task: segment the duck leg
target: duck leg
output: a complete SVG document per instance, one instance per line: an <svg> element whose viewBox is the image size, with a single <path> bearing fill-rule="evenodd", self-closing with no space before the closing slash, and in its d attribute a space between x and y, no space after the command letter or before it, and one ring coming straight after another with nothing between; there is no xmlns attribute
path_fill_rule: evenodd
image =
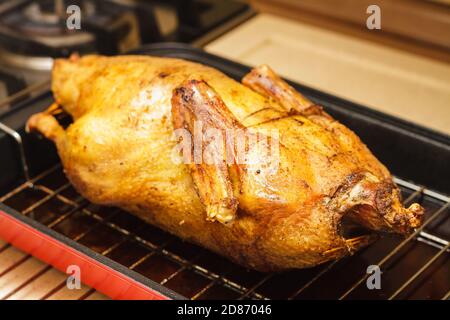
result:
<svg viewBox="0 0 450 320"><path fill-rule="evenodd" d="M26 125L26 132L38 132L48 139L52 140L57 146L62 148L66 136L64 128L60 125L54 116L62 111L57 104L53 103L46 111L33 115L27 122Z"/></svg>
<svg viewBox="0 0 450 320"><path fill-rule="evenodd" d="M253 90L264 96L274 100L284 107L289 114L298 114L306 116L316 114L323 115L329 117L323 110L321 106L315 104L308 99L293 88L285 81L274 72L271 68L266 65L262 65L253 69L242 79L242 83Z"/></svg>

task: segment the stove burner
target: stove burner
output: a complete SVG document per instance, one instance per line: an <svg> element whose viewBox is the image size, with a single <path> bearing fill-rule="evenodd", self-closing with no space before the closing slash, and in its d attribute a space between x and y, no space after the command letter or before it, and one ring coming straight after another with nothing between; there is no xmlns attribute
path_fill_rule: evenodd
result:
<svg viewBox="0 0 450 320"><path fill-rule="evenodd" d="M115 54L129 50L136 47L145 42L159 40L159 34L156 26L152 7L147 4L141 4L110 0L97 1L89 0L77 0L71 1L70 5L77 5L81 10L81 29L69 30L66 25L66 20L68 16L65 11L66 5L62 0L57 1L47 0L39 1L18 0L0 4L0 54L9 64L26 68L46 70L51 66L51 57L66 57L73 52L77 52L81 54L96 52L104 54Z"/></svg>
<svg viewBox="0 0 450 320"><path fill-rule="evenodd" d="M52 67L54 58L66 57L75 52L80 54L95 53L110 55L124 53L141 45L154 42L189 42L199 46L211 40L252 16L254 12L248 5L236 0L67 0L0 0L0 115L16 107L16 102L31 98L49 86L49 71ZM81 30L68 30L66 23L68 16L66 10L69 5L77 5L81 12Z"/></svg>

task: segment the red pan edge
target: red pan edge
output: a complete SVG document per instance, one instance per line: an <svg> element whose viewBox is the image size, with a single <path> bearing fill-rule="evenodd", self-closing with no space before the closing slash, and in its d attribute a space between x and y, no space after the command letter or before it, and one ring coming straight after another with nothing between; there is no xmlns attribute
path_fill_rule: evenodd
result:
<svg viewBox="0 0 450 320"><path fill-rule="evenodd" d="M169 298L156 291L149 288L141 284L136 281L74 249L18 220L0 209L0 237L14 246L51 265L62 272L66 273L67 267L71 265L75 265L79 266L81 273L81 281L85 284L114 299L123 300L167 300Z"/></svg>

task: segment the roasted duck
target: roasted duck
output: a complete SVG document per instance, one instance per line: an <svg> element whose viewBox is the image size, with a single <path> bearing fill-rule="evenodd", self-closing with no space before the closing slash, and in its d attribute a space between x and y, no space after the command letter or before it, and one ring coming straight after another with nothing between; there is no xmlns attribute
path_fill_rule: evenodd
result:
<svg viewBox="0 0 450 320"><path fill-rule="evenodd" d="M137 215L146 221L186 240L210 249L246 267L264 271L309 267L350 254L372 242L376 230L405 234L422 224L423 208L416 203L404 209L399 191L390 174L353 132L335 120L322 109L297 92L266 66L256 67L239 83L216 70L200 64L176 59L141 56L106 57L93 55L55 60L51 82L56 103L49 110L32 116L27 123L27 130L39 132L55 143L67 177L81 194L94 203L120 207ZM244 141L244 161L237 161L240 155L237 145L215 138L232 130L262 136L277 146L276 158ZM174 134L179 130L204 138L210 128L217 131L196 145L217 161L184 161L184 155L193 156L195 144L189 144L189 151L177 147L188 138ZM73 117L73 123L65 131L53 116L61 108ZM368 231L352 235L355 224Z"/></svg>

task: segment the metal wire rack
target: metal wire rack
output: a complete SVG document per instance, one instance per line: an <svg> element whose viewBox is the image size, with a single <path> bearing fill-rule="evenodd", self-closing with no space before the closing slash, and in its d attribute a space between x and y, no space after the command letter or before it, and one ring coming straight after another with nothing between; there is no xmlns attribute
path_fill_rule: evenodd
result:
<svg viewBox="0 0 450 320"><path fill-rule="evenodd" d="M406 205L414 201L420 202L426 208L426 219L423 225L405 239L394 235L387 235L367 248L358 252L353 256L310 269L267 274L246 270L211 252L185 242L146 223L123 210L98 206L90 203L76 192L65 177L59 164L31 179L28 167L32 159L26 159L22 138L18 132L0 122L0 130L11 136L18 146L19 157L25 182L2 196L0 202L28 216L77 242L190 299L302 299L306 298L347 299L367 298L372 299L412 299L417 298L446 299L450 298L450 268L449 251L450 227L449 210L450 198L418 185L396 178L396 182L402 189ZM368 276L366 269L368 265L378 265L383 271L382 290L369 290L364 283ZM53 290L57 290L65 285L65 281ZM45 299L54 292L50 292L40 298ZM0 252L6 249L6 245L0 248ZM93 293L91 289L85 296ZM22 259L30 259L29 255Z"/></svg>
<svg viewBox="0 0 450 320"><path fill-rule="evenodd" d="M74 240L175 291L191 299L231 298L238 299L262 299L281 298L294 299L320 297L316 292L323 290L326 278L352 264L360 267L356 280L353 274L348 273L346 282L351 281L351 286L338 286L335 279L325 286L328 290L338 294L332 297L341 299L361 297L361 290L364 298L368 293L373 298L389 298L387 299L414 297L414 287L424 281L423 276L430 277L429 273L436 275L435 268L443 269L441 277L447 277L446 287L434 293L444 300L448 298L450 290L448 279L448 261L449 243L440 233L448 217L449 198L402 180L395 180L408 196L404 202L420 201L428 210L427 218L423 226L405 239L389 237L388 251L377 260L369 263L378 265L388 275L399 258L404 257L406 247L413 247L409 253L418 251L417 245L425 245L419 250L427 252L426 257L420 260L416 253L414 268L407 271L410 275L381 295L373 294L363 285L367 275L361 261L361 257L375 255L367 254L371 247L354 256L311 269L294 271L280 274L265 274L245 270L206 250L186 243L160 230L146 224L130 214L119 209L101 207L90 203L77 194L65 177L59 165L51 169L26 182L0 198L1 202L27 215Z"/></svg>

